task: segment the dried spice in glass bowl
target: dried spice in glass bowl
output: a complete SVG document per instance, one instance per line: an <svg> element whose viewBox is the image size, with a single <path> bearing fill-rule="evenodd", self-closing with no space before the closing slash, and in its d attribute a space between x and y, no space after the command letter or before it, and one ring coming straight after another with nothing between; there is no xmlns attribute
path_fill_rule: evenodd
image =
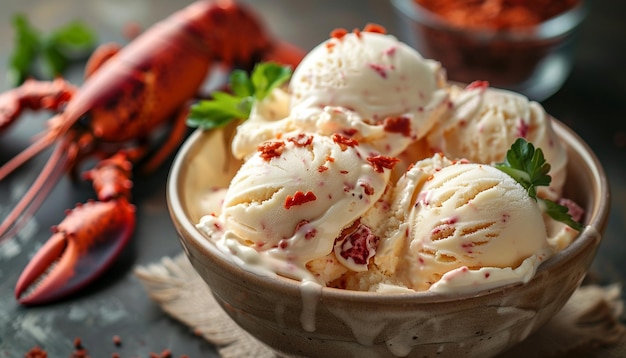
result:
<svg viewBox="0 0 626 358"><path fill-rule="evenodd" d="M414 46L423 56L440 61L446 70L450 80L468 83L477 80L485 80L495 87L510 89L523 94L534 100L541 101L555 93L562 85L571 71L576 31L588 11L583 0L548 1L544 0L524 1L502 0L495 1L429 0L392 0L400 19L403 40Z"/></svg>

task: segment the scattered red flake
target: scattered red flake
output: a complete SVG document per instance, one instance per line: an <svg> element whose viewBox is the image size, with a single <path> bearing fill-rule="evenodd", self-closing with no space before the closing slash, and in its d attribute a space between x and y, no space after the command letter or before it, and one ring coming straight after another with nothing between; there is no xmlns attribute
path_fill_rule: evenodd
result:
<svg viewBox="0 0 626 358"><path fill-rule="evenodd" d="M360 29L356 28L353 31L354 34L359 38L361 38L361 33Z"/></svg>
<svg viewBox="0 0 626 358"><path fill-rule="evenodd" d="M378 236L374 235L368 227L359 223L355 230L350 231L355 225L353 225L342 233L342 239L336 244L340 245L340 255L346 259L352 258L355 263L361 265L366 265L371 257L374 256L379 240ZM347 234L344 235L345 231L349 231Z"/></svg>
<svg viewBox="0 0 626 358"><path fill-rule="evenodd" d="M375 33L386 34L387 32L385 27L381 25L372 23L370 23L366 25L363 30L365 32L370 32Z"/></svg>
<svg viewBox="0 0 626 358"><path fill-rule="evenodd" d="M170 350L168 349L166 349L161 352L159 357L162 358L171 358L172 356L172 354Z"/></svg>
<svg viewBox="0 0 626 358"><path fill-rule="evenodd" d="M347 174L350 172L346 170L341 170L340 173L343 174Z"/></svg>
<svg viewBox="0 0 626 358"><path fill-rule="evenodd" d="M282 153L285 146L285 143L281 141L269 141L263 143L259 145L257 149L260 153L261 158L268 161L275 157L279 157Z"/></svg>
<svg viewBox="0 0 626 358"><path fill-rule="evenodd" d="M335 160L335 158L330 156L327 156L326 159L326 161L330 162L334 162Z"/></svg>
<svg viewBox="0 0 626 358"><path fill-rule="evenodd" d="M564 198L562 198L558 200L558 204L559 204L568 208L568 212L574 221L580 222L585 214L585 210L572 200Z"/></svg>
<svg viewBox="0 0 626 358"><path fill-rule="evenodd" d="M374 188L369 184L365 183L361 184L361 185L364 189L364 193L367 195L373 195L375 192Z"/></svg>
<svg viewBox="0 0 626 358"><path fill-rule="evenodd" d="M120 354L118 353L113 353L112 356L112 358L121 358Z"/></svg>
<svg viewBox="0 0 626 358"><path fill-rule="evenodd" d="M112 339L115 346L120 346L122 342L121 343L121 339L118 335L114 335Z"/></svg>
<svg viewBox="0 0 626 358"><path fill-rule="evenodd" d="M318 168L318 172L321 172L319 173L327 171L329 169L328 167L324 165L320 165Z"/></svg>
<svg viewBox="0 0 626 358"><path fill-rule="evenodd" d="M355 139L349 138L342 135L338 133L334 133L332 136L333 141L339 145L341 147L342 151L344 151L349 147L354 147L358 145L359 144L357 140Z"/></svg>
<svg viewBox="0 0 626 358"><path fill-rule="evenodd" d="M288 196L286 197L284 205L285 209L289 209L293 206L300 205L304 204L308 202L314 201L317 199L314 193L310 191L306 193L300 192L302 191L297 191L292 198L292 196Z"/></svg>
<svg viewBox="0 0 626 358"><path fill-rule="evenodd" d="M296 146L301 147L305 147L311 144L313 140L313 136L310 136L303 133L299 133L296 137L292 137L288 138L288 141L293 142Z"/></svg>
<svg viewBox="0 0 626 358"><path fill-rule="evenodd" d="M331 53L333 48L337 45L336 44L332 42L327 42L325 45L325 46L327 49L329 53Z"/></svg>
<svg viewBox="0 0 626 358"><path fill-rule="evenodd" d="M315 237L318 231L314 228L307 228L305 235L305 239L309 240ZM297 224L295 228L295 232L297 232L301 230L304 226L305 225L309 223L309 221L307 220L302 220Z"/></svg>
<svg viewBox="0 0 626 358"><path fill-rule="evenodd" d="M486 279L490 277L490 273L488 272L487 271L484 275Z"/></svg>
<svg viewBox="0 0 626 358"><path fill-rule="evenodd" d="M355 135L359 131L355 128L346 128L348 129L343 129L342 132L344 134L347 136L351 137Z"/></svg>
<svg viewBox="0 0 626 358"><path fill-rule="evenodd" d="M474 81L472 82L466 86L466 90L475 89L481 89L483 90L488 88L489 86L489 82L487 81Z"/></svg>
<svg viewBox="0 0 626 358"><path fill-rule="evenodd" d="M522 118L517 128L517 136L522 138L526 138L528 134L529 130L529 126L527 122Z"/></svg>
<svg viewBox="0 0 626 358"><path fill-rule="evenodd" d="M331 38L342 39L346 34L347 36L348 32L346 29L342 28L337 28L332 31L331 30L330 36Z"/></svg>
<svg viewBox="0 0 626 358"><path fill-rule="evenodd" d="M81 338L77 337L76 337L73 344L75 349L81 349L82 347L82 342Z"/></svg>
<svg viewBox="0 0 626 358"><path fill-rule="evenodd" d="M406 137L411 136L411 122L409 118L405 116L394 116L385 118L383 123L383 127L386 132L393 133L399 133Z"/></svg>
<svg viewBox="0 0 626 358"><path fill-rule="evenodd" d="M287 240L280 240L278 244L278 246L279 248L284 250L285 249L289 246L289 244Z"/></svg>
<svg viewBox="0 0 626 358"><path fill-rule="evenodd" d="M36 346L32 348L25 354L25 358L47 358L48 356L46 351L37 346Z"/></svg>
<svg viewBox="0 0 626 358"><path fill-rule="evenodd" d="M80 349L76 349L72 354L70 357L71 358L89 358L88 352L86 349L82 348Z"/></svg>
<svg viewBox="0 0 626 358"><path fill-rule="evenodd" d="M373 166L375 171L379 173L384 172L384 169L393 169L398 162L399 162L399 158L377 155L366 158L369 163Z"/></svg>
<svg viewBox="0 0 626 358"><path fill-rule="evenodd" d="M373 70L378 73L378 75L384 79L388 78L387 77L387 71L385 67L379 64L370 63L368 66Z"/></svg>

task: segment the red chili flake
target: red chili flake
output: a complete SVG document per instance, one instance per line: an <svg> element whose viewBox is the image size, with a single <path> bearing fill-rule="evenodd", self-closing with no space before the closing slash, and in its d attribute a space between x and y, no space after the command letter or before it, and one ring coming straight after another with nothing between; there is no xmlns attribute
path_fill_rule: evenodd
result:
<svg viewBox="0 0 626 358"><path fill-rule="evenodd" d="M296 146L301 147L305 147L311 144L313 140L313 136L309 136L303 133L299 133L296 137L292 137L288 138L288 141L293 142Z"/></svg>
<svg viewBox="0 0 626 358"><path fill-rule="evenodd" d="M386 34L387 32L385 27L381 25L372 23L368 23L364 28L363 31L365 32L378 33L382 34Z"/></svg>
<svg viewBox="0 0 626 358"><path fill-rule="evenodd" d="M46 351L37 346L36 346L32 348L25 354L25 358L47 358L48 356Z"/></svg>
<svg viewBox="0 0 626 358"><path fill-rule="evenodd" d="M384 79L388 78L387 77L387 71L385 67L379 64L376 64L372 63L367 66L369 67L373 70L378 73L378 75Z"/></svg>
<svg viewBox="0 0 626 358"><path fill-rule="evenodd" d="M488 272L487 271L484 275L486 279L490 277L490 273Z"/></svg>
<svg viewBox="0 0 626 358"><path fill-rule="evenodd" d="M365 183L362 183L360 186L364 188L364 193L367 195L373 195L375 192L374 188L369 184Z"/></svg>
<svg viewBox="0 0 626 358"><path fill-rule="evenodd" d="M328 167L324 165L320 165L318 168L318 172L321 172L319 173L327 171L329 169Z"/></svg>
<svg viewBox="0 0 626 358"><path fill-rule="evenodd" d="M411 122L409 118L405 116L394 116L385 118L383 123L383 127L386 132L393 133L399 133L406 137L411 136Z"/></svg>
<svg viewBox="0 0 626 358"><path fill-rule="evenodd" d="M341 147L342 151L344 151L349 147L354 147L358 145L359 144L357 140L355 139L349 138L342 135L338 133L334 133L332 136L333 141L339 145Z"/></svg>
<svg viewBox="0 0 626 358"><path fill-rule="evenodd" d="M120 337L118 335L114 335L112 339L115 346L121 346L122 342Z"/></svg>
<svg viewBox="0 0 626 358"><path fill-rule="evenodd" d="M82 346L82 342L81 338L77 337L74 340L74 341L73 345L75 349L79 349L83 348Z"/></svg>
<svg viewBox="0 0 626 358"><path fill-rule="evenodd" d="M284 250L285 249L289 246L289 244L287 240L280 240L278 244L278 246L279 248Z"/></svg>
<svg viewBox="0 0 626 358"><path fill-rule="evenodd" d="M171 358L172 356L171 350L167 349L164 349L160 354L160 358Z"/></svg>
<svg viewBox="0 0 626 358"><path fill-rule="evenodd" d="M384 168L389 169L393 169L398 162L399 162L399 158L377 155L366 158L369 163L373 166L375 171L379 173L384 172Z"/></svg>
<svg viewBox="0 0 626 358"><path fill-rule="evenodd" d="M489 82L487 81L474 81L472 82L466 86L466 90L475 89L483 89L483 90L489 87Z"/></svg>
<svg viewBox="0 0 626 358"><path fill-rule="evenodd" d="M112 356L112 358L121 358L120 354L118 353L113 353Z"/></svg>
<svg viewBox="0 0 626 358"><path fill-rule="evenodd" d="M330 162L334 162L335 160L335 158L330 156L327 156L326 159L326 161Z"/></svg>
<svg viewBox="0 0 626 358"><path fill-rule="evenodd" d="M293 206L300 205L304 204L308 202L314 201L317 199L314 193L310 191L306 193L300 192L302 191L297 191L292 198L292 196L288 196L286 197L284 205L285 209L289 209Z"/></svg>
<svg viewBox="0 0 626 358"><path fill-rule="evenodd" d="M263 143L259 145L257 149L260 153L261 158L268 161L275 157L279 157L282 153L285 147L285 143L281 141L269 141Z"/></svg>
<svg viewBox="0 0 626 358"><path fill-rule="evenodd" d="M346 29L342 28L337 28L333 30L332 30L330 34L331 39L332 38L341 39L346 35L348 34L348 31Z"/></svg>
<svg viewBox="0 0 626 358"><path fill-rule="evenodd" d="M342 130L342 133L350 137L351 137L358 133L358 130L355 128L347 128Z"/></svg>
<svg viewBox="0 0 626 358"><path fill-rule="evenodd" d="M355 263L361 265L366 265L371 257L374 255L377 245L379 241L379 237L373 234L367 226L359 224L356 229L343 236L343 240L340 241L340 255L346 259L352 258Z"/></svg>
<svg viewBox="0 0 626 358"><path fill-rule="evenodd" d="M519 123L519 124L517 128L517 136L522 138L526 138L528 134L529 130L529 126L527 122L522 118Z"/></svg>
<svg viewBox="0 0 626 358"><path fill-rule="evenodd" d="M350 172L346 170L341 170L340 173L343 174L347 174Z"/></svg>

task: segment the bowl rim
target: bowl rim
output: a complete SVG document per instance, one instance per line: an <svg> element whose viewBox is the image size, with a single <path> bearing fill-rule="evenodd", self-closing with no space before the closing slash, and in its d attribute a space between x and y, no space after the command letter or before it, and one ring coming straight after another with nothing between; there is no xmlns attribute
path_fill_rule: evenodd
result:
<svg viewBox="0 0 626 358"><path fill-rule="evenodd" d="M527 284L515 283L475 292L461 293L443 293L426 291L406 292L375 292L348 290L321 286L320 296L329 300L356 302L384 302L388 304L404 303L421 304L431 304L485 297L491 295L500 295L518 287L530 284L543 272L559 266L577 257L586 250L598 246L602 238L598 228L604 228L608 220L610 208L610 191L608 179L598 158L585 141L569 127L556 119L552 119L553 128L558 136L562 138L581 156L585 163L589 164L595 188L587 188L599 194L586 211L588 223L574 241L567 247L541 264L534 276ZM242 281L254 280L260 287L277 290L298 296L302 295L302 282L278 275L263 275L244 269L232 258L222 252L201 233L185 213L180 192L180 173L184 166L187 155L203 136L204 130L198 129L185 141L176 155L168 176L166 187L166 193L168 208L179 235L186 243L192 244L206 255L211 263L238 275L242 275ZM189 254L183 244L184 251Z"/></svg>
<svg viewBox="0 0 626 358"><path fill-rule="evenodd" d="M587 0L580 0L575 6L568 10L539 24L523 30L508 30L468 29L452 26L435 13L421 6L414 0L391 0L391 2L398 12L406 16L413 21L423 24L436 29L467 36L470 35L479 39L488 40L526 41L535 40L545 40L557 38L565 35L575 30L580 23L584 20L588 12L588 7Z"/></svg>

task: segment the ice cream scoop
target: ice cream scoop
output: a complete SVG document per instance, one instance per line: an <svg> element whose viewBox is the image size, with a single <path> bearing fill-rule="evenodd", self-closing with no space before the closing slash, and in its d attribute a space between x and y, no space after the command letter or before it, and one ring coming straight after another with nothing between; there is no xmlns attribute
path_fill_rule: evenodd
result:
<svg viewBox="0 0 626 358"><path fill-rule="evenodd" d="M542 190L542 194L554 199L559 198L566 178L567 152L558 139L552 127L551 118L540 104L530 100L521 94L491 87L485 82L475 82L464 88L454 85L450 87L450 98L452 105L448 111L425 137L433 153L440 151L450 158L465 158L473 162L489 164L503 161L509 148L517 138L521 137L533 143L535 147L541 148L546 160L551 166L550 174L553 179L548 190Z"/></svg>
<svg viewBox="0 0 626 358"><path fill-rule="evenodd" d="M367 259L374 254L375 245L366 237L357 237L352 233L360 230L358 220L384 194L395 159L374 154L361 148L357 141L338 134L329 137L307 134L300 135L263 143L254 155L245 162L232 180L226 193L219 217L209 215L201 220L199 227L216 240L221 247L250 264L257 264L265 269L299 279L315 279L305 267L307 262L326 256L334 250L337 242L341 243L337 257L340 262L348 267L362 266L366 269ZM365 250L349 250L358 245Z"/></svg>
<svg viewBox="0 0 626 358"><path fill-rule="evenodd" d="M258 141L268 140L287 133L306 131L320 134L339 133L353 137L363 144L372 145L378 152L392 156L401 152L412 142L424 136L446 107L447 97L445 73L438 62L426 59L413 49L378 27L366 27L364 31L348 32L335 31L332 37L309 52L294 72L289 85L290 100L280 104L290 106L289 115L284 118L268 119L263 110L258 110L239 128L233 143L233 154L241 159L252 152ZM267 103L258 105L267 107Z"/></svg>
<svg viewBox="0 0 626 358"><path fill-rule="evenodd" d="M418 163L399 180L396 190L394 204L398 225L395 235L390 235L380 250L375 262L407 287L416 290L444 290L455 285L455 291L486 289L507 283L529 281L538 265L551 254L547 239L546 228L540 207L521 185L507 174L489 165L448 161L439 154L423 163Z"/></svg>

